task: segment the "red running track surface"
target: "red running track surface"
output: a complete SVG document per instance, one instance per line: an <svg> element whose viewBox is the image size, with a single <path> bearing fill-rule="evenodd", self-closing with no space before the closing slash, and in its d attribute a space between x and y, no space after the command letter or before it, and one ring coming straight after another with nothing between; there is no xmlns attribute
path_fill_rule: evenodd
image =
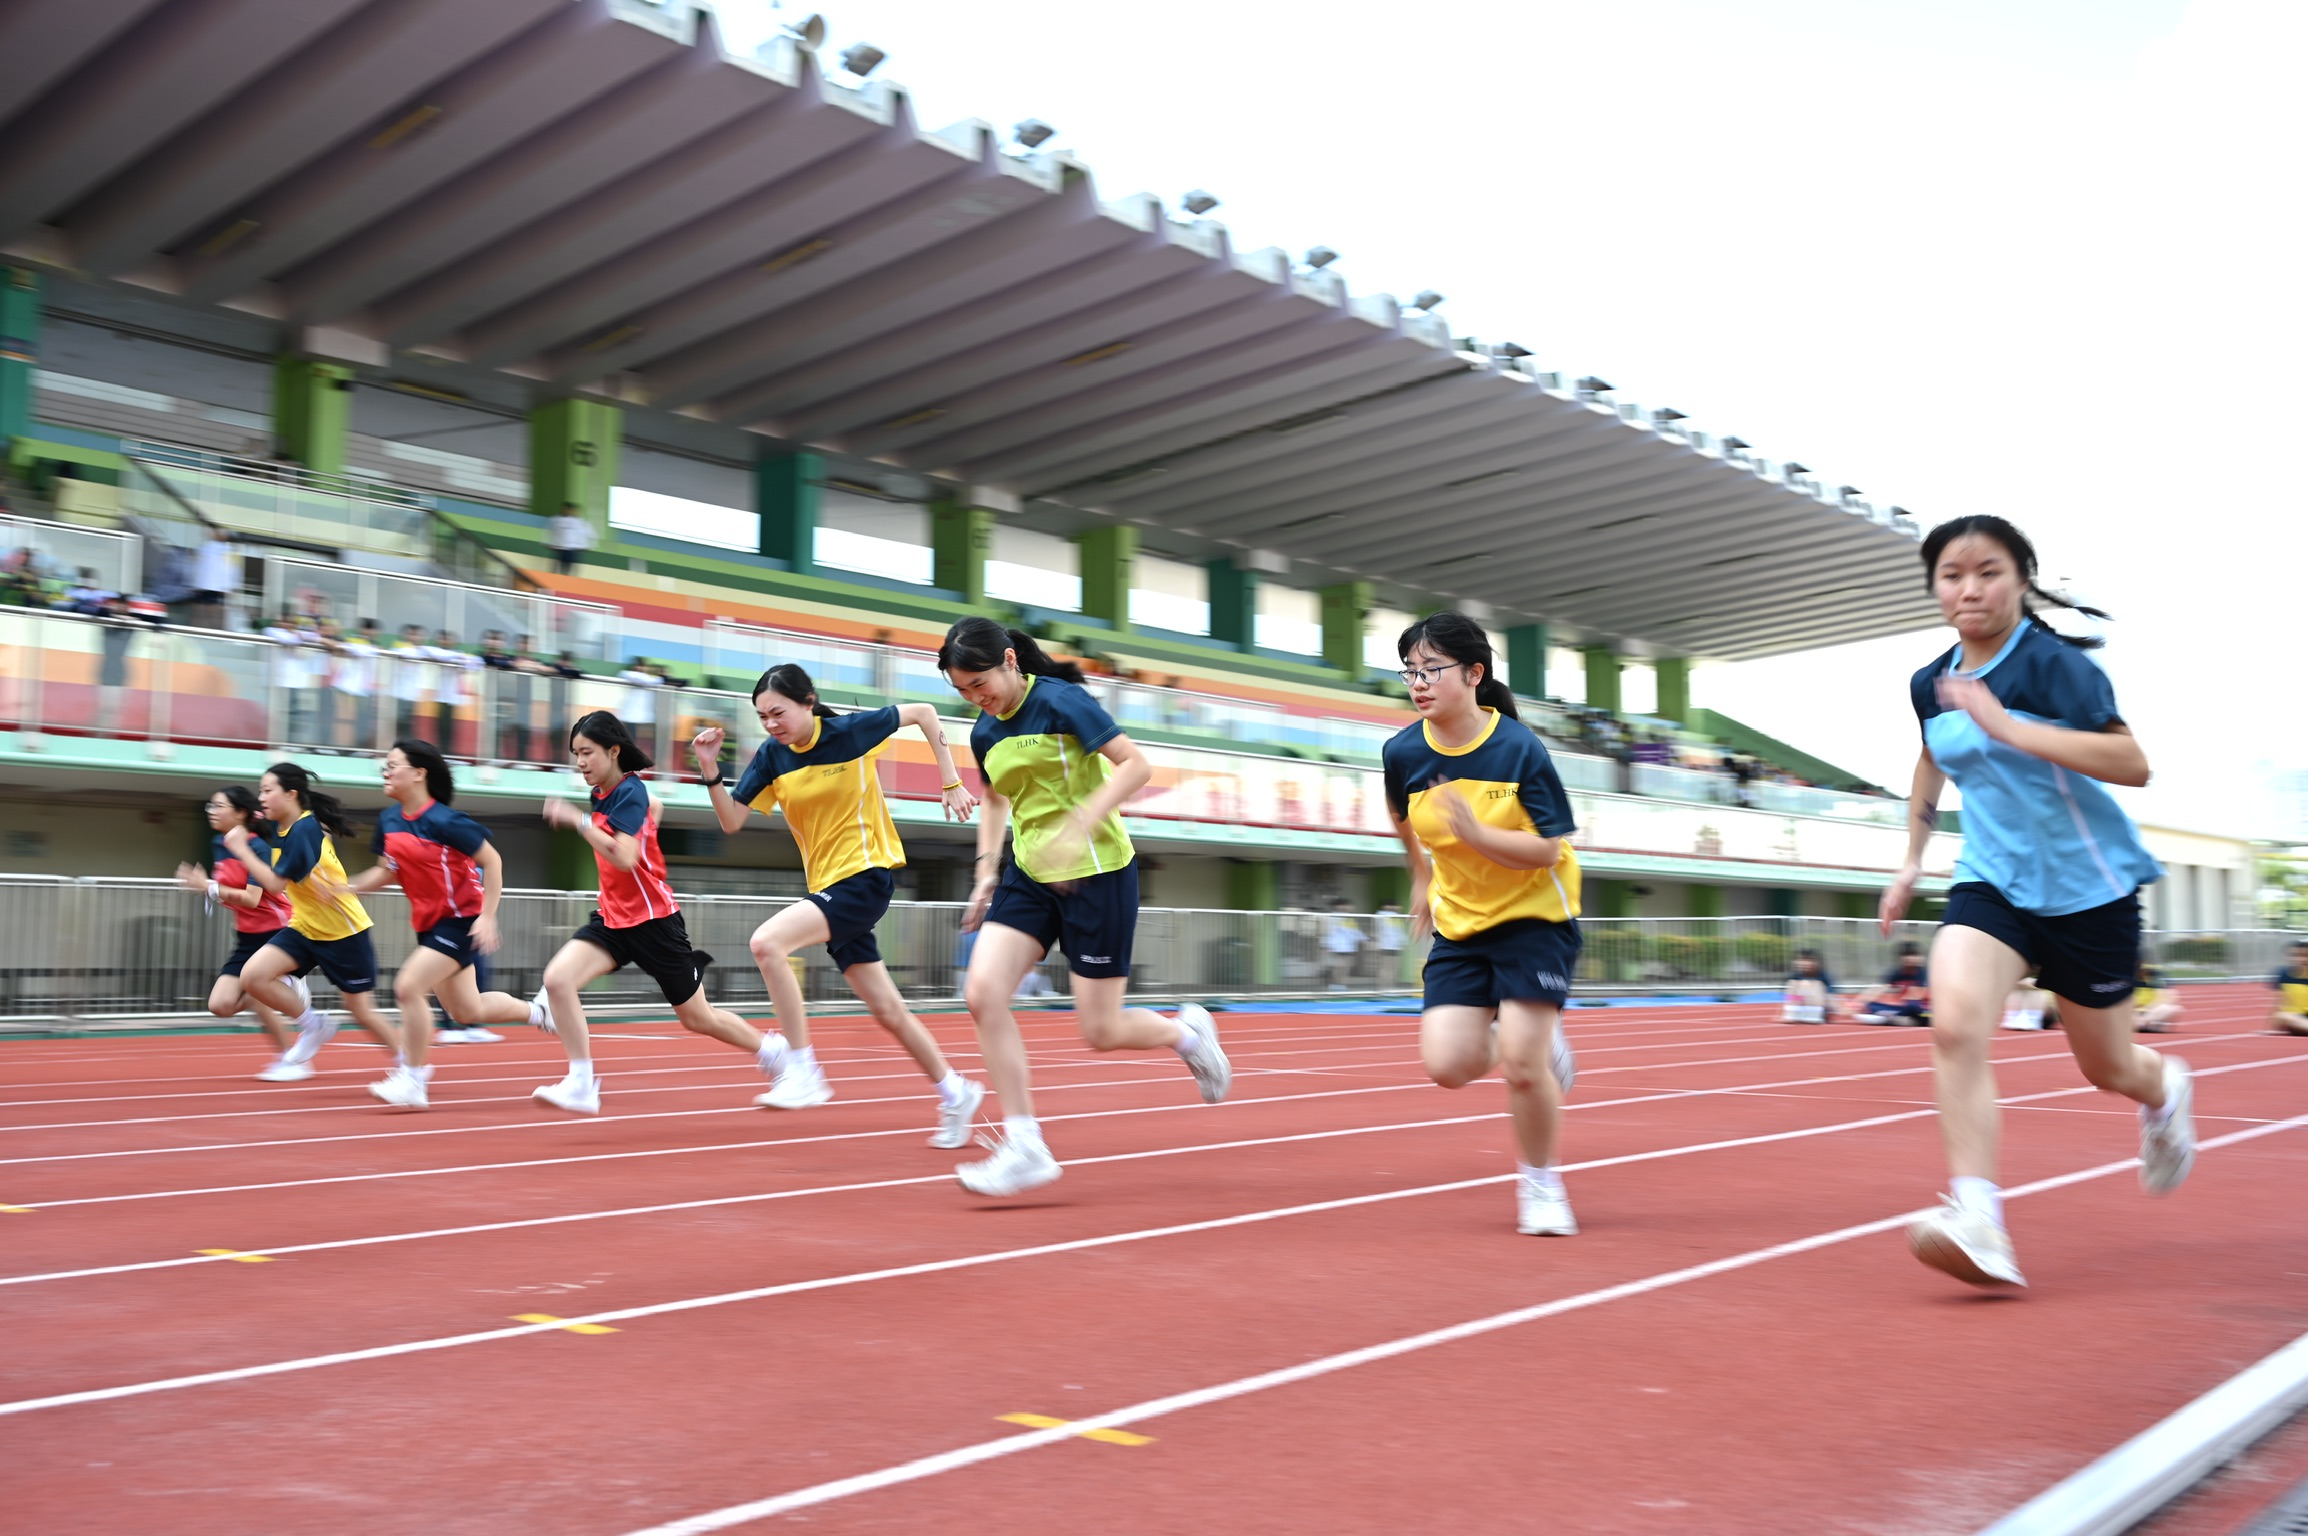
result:
<svg viewBox="0 0 2308 1536"><path fill-rule="evenodd" d="M794 1116L754 1110L751 1060L666 1026L637 1026L601 1041L607 1115L571 1121L528 1101L561 1060L542 1036L440 1050L432 1111L400 1115L366 1097L382 1059L366 1043L332 1045L309 1084L256 1085L256 1045L232 1037L18 1042L0 1050L0 1318L9 1345L0 1408L11 1526L63 1530L622 1533L677 1529L1234 1531L1971 1532L2308 1329L2308 1042L2263 1034L2264 991L2192 988L2185 1032L2150 1041L2193 1062L2204 1154L2188 1186L2163 1202L2137 1190L2131 1107L2084 1087L2057 1034L1998 1036L2011 1226L2033 1288L2019 1297L1971 1292L1908 1258L1898 1228L1942 1183L1923 1031L1781 1025L1756 1005L1574 1011L1582 1071L1563 1139L1580 1237L1516 1236L1502 1092L1495 1080L1451 1095L1423 1081L1408 1016L1231 1015L1235 1100L1206 1108L1171 1054L1090 1055L1063 1013L1030 1017L1041 1110L1065 1180L1001 1207L966 1196L925 1140L932 1102L911 1066L865 1021L818 1022L837 1101ZM964 1070L976 1068L965 1020L932 1021ZM1072 1427L1119 1414L1122 1434L1084 1439ZM601 1321L579 1334L520 1316Z"/></svg>

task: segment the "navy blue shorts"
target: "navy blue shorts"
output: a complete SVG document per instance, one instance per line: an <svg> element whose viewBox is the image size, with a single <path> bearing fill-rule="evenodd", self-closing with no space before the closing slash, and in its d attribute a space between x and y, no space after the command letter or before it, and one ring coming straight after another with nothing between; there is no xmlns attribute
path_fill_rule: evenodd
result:
<svg viewBox="0 0 2308 1536"><path fill-rule="evenodd" d="M418 946L449 956L460 969L478 965L482 959L481 952L473 945L472 930L476 917L446 916L431 928L422 931L417 936Z"/></svg>
<svg viewBox="0 0 2308 1536"><path fill-rule="evenodd" d="M270 946L282 948L296 962L290 974L304 976L317 967L339 994L358 994L373 991L377 983L377 965L371 934L367 930L336 940L319 940L307 937L293 928L282 928L269 939Z"/></svg>
<svg viewBox="0 0 2308 1536"><path fill-rule="evenodd" d="M2087 1008L2102 1009L2119 1005L2135 989L2140 947L2141 919L2138 891L2104 905L2065 915L2047 916L2018 909L1998 890L1985 882L1965 881L1951 887L1941 923L1984 931L2020 954L2034 966L2040 988Z"/></svg>
<svg viewBox="0 0 2308 1536"><path fill-rule="evenodd" d="M668 1005L678 1008L700 990L703 976L713 963L711 955L692 949L679 911L629 927L611 928L596 909L590 920L571 935L571 942L585 942L609 954L617 968L630 964L656 981Z"/></svg>
<svg viewBox="0 0 2308 1536"><path fill-rule="evenodd" d="M882 956L873 930L889 907L895 890L894 873L887 868L869 868L832 884L823 891L810 893L808 899L820 905L828 924L827 951L838 968L844 971L855 965L881 962Z"/></svg>
<svg viewBox="0 0 2308 1536"><path fill-rule="evenodd" d="M1424 967L1424 1007L1465 1006L1494 1009L1505 1000L1532 1001L1561 1007L1566 1001L1584 939L1577 923L1528 918L1510 921L1458 941L1436 934Z"/></svg>
<svg viewBox="0 0 2308 1536"><path fill-rule="evenodd" d="M282 929L237 933L235 946L218 970L218 975L237 977L241 975L244 965L272 940Z"/></svg>
<svg viewBox="0 0 2308 1536"><path fill-rule="evenodd" d="M984 921L1020 931L1038 940L1046 956L1054 943L1065 951L1072 975L1090 979L1127 976L1130 971L1139 906L1139 874L1134 860L1120 869L1091 875L1060 888L1039 883L1011 864L997 888Z"/></svg>

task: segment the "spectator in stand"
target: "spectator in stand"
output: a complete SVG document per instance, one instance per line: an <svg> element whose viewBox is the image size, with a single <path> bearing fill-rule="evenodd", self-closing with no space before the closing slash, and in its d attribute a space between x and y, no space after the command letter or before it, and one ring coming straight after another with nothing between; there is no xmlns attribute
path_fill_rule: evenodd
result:
<svg viewBox="0 0 2308 1536"><path fill-rule="evenodd" d="M340 623L334 617L319 615L311 620L314 643L311 663L316 693L315 741L325 751L335 754L344 749L345 711L342 705L342 681L345 662L344 637Z"/></svg>
<svg viewBox="0 0 2308 1536"><path fill-rule="evenodd" d="M1930 1024L1928 975L1923 955L1918 945L1909 941L1901 946L1897 961L1881 986L1872 990L1857 1010L1855 1022L1926 1027Z"/></svg>
<svg viewBox="0 0 2308 1536"><path fill-rule="evenodd" d="M1323 936L1325 978L1327 990L1344 991L1353 980L1359 968L1359 957L1367 938L1360 925L1350 914L1350 902L1340 896L1332 901Z"/></svg>
<svg viewBox="0 0 2308 1536"><path fill-rule="evenodd" d="M298 744L307 742L312 722L312 691L315 685L313 659L307 650L319 640L306 619L292 607L283 609L277 621L263 632L263 638L273 643L270 685L282 693L284 737L287 742Z"/></svg>
<svg viewBox="0 0 2308 1536"><path fill-rule="evenodd" d="M120 595L101 585L95 569L83 567L79 571L77 581L66 592L60 605L64 610L91 616L102 615L110 601Z"/></svg>
<svg viewBox="0 0 2308 1536"><path fill-rule="evenodd" d="M2041 988L2036 977L2031 973L2008 995L2001 1027L2007 1030L2025 1032L2050 1030L2058 1027L2058 1000L2053 994Z"/></svg>
<svg viewBox="0 0 2308 1536"><path fill-rule="evenodd" d="M1382 987L1393 986L1402 981L1401 957L1408 941L1408 923L1400 902L1391 900L1382 903L1375 915L1376 943L1379 967L1378 984Z"/></svg>
<svg viewBox="0 0 2308 1536"><path fill-rule="evenodd" d="M1818 1024L1848 1021L1837 1005L1835 982L1815 949L1804 948L1796 952L1790 974L1784 983L1782 1023Z"/></svg>
<svg viewBox="0 0 2308 1536"><path fill-rule="evenodd" d="M484 679L489 688L487 706L476 747L476 756L500 760L506 757L507 739L515 717L514 689L512 679L516 658L506 646L503 631L491 629L484 632L479 657L481 669L498 675Z"/></svg>
<svg viewBox="0 0 2308 1536"><path fill-rule="evenodd" d="M539 679L556 677L556 668L536 654L533 635L523 634L519 638L512 664L510 681L514 699L510 748L512 761L529 762L531 733L534 727ZM543 734L549 739L552 733L548 728Z"/></svg>
<svg viewBox="0 0 2308 1536"><path fill-rule="evenodd" d="M376 619L363 618L357 631L339 640L335 689L345 697L349 729L349 748L359 753L374 750L377 744L377 707L379 659L384 653Z"/></svg>
<svg viewBox="0 0 2308 1536"><path fill-rule="evenodd" d="M226 603L241 586L240 561L224 531L211 526L205 540L195 553L192 565L189 622L193 627L220 630L226 628Z"/></svg>
<svg viewBox="0 0 2308 1536"><path fill-rule="evenodd" d="M434 702L433 717L437 734L431 739L446 752L456 752L457 712L472 700L472 685L466 674L481 669L482 659L460 648L451 632L441 629L423 652L437 664L434 680Z"/></svg>
<svg viewBox="0 0 2308 1536"><path fill-rule="evenodd" d="M657 691L665 685L663 677L640 657L631 657L617 679L628 686L624 706L620 713L643 750L656 757L657 733Z"/></svg>
<svg viewBox="0 0 2308 1536"><path fill-rule="evenodd" d="M574 503L564 503L561 512L548 521L547 542L553 556L558 573L564 576L571 574L575 562L595 542L593 529Z"/></svg>
<svg viewBox="0 0 2308 1536"><path fill-rule="evenodd" d="M2276 972L2271 984L2276 994L2276 1002L2271 1021L2274 1030L2295 1035L2308 1035L2308 940L2295 940L2289 945L2287 965Z"/></svg>
<svg viewBox="0 0 2308 1536"><path fill-rule="evenodd" d="M434 667L426 654L421 625L404 624L386 656L390 667L395 705L393 735L397 738L418 738L420 731L419 711L427 695Z"/></svg>

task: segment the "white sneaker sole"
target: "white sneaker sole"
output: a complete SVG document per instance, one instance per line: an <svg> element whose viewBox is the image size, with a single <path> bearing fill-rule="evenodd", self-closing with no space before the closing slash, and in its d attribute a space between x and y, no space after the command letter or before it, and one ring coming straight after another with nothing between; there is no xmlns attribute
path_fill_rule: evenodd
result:
<svg viewBox="0 0 2308 1536"><path fill-rule="evenodd" d="M1984 1288L2009 1286L2024 1288L2026 1284L2015 1269L2009 1276L1993 1272L1950 1234L1938 1226L1928 1223L1917 1223L1909 1228L1907 1238L1911 1253L1923 1263L1965 1283Z"/></svg>
<svg viewBox="0 0 2308 1536"><path fill-rule="evenodd" d="M1062 1177L1064 1167L1053 1162L1043 1170L1039 1170L1032 1176L1006 1181L998 1187L990 1187L973 1182L967 1169L957 1171L958 1180L968 1192L989 1198L1007 1198L1052 1184Z"/></svg>
<svg viewBox="0 0 2308 1536"><path fill-rule="evenodd" d="M757 1096L753 1101L756 1106L772 1110L793 1111L818 1106L831 1101L836 1095L828 1082L821 1081L806 1094L782 1096L775 1087Z"/></svg>
<svg viewBox="0 0 2308 1536"><path fill-rule="evenodd" d="M600 1107L598 1092L588 1101L568 1101L554 1094L550 1085L533 1090L533 1100L568 1113L589 1116L598 1115Z"/></svg>
<svg viewBox="0 0 2308 1536"><path fill-rule="evenodd" d="M987 1091L980 1085L970 1081L971 1094L950 1111L941 1106L939 1127L928 1140L929 1147L940 1150L961 1150L971 1146L974 1123ZM945 1123L949 1114L955 1119L955 1128L949 1129Z"/></svg>

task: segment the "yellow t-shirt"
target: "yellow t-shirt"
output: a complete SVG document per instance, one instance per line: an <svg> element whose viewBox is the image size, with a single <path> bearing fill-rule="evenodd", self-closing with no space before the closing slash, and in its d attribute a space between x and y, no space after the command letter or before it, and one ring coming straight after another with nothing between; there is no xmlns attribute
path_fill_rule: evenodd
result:
<svg viewBox="0 0 2308 1536"><path fill-rule="evenodd" d="M896 868L905 864L905 854L887 806L873 760L901 724L896 707L818 718L809 741L794 749L765 740L732 791L733 798L765 813L781 808L803 856L807 889L817 893L869 868Z"/></svg>
<svg viewBox="0 0 2308 1536"><path fill-rule="evenodd" d="M1457 749L1438 745L1424 720L1402 730L1383 749L1385 794L1396 818L1407 823L1434 860L1430 895L1437 932L1458 941L1518 919L1569 922L1581 913L1581 875L1576 855L1566 841L1553 868L1510 869L1465 846L1450 830L1434 791L1449 783L1485 825L1562 839L1576 829L1576 817L1544 745L1530 729L1487 709L1487 725L1474 741Z"/></svg>
<svg viewBox="0 0 2308 1536"><path fill-rule="evenodd" d="M333 897L323 892L321 886L341 887L347 877L331 840L317 819L305 811L280 834L274 868L288 883L287 893L291 907L291 929L311 939L324 942L350 937L370 929L372 921L357 897L348 892Z"/></svg>

